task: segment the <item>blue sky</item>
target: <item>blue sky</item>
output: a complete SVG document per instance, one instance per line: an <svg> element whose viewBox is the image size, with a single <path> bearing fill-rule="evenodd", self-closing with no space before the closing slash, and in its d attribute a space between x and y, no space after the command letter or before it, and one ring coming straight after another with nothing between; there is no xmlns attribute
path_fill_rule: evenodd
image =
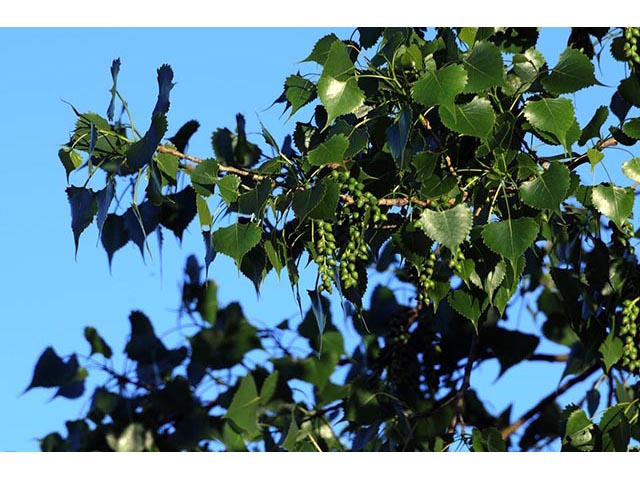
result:
<svg viewBox="0 0 640 480"><path fill-rule="evenodd" d="M0 320L4 329L0 339L0 364L2 368L0 395L0 451L38 450L37 438L55 430L64 431L64 421L84 415L89 400L50 399L52 392L38 389L23 394L40 353L51 344L60 355L89 351L83 336L83 327L93 325L118 353L122 351L128 330L128 313L135 308L145 312L168 344L179 342L182 334L176 332L180 282L186 257L194 252L201 259L203 252L197 221L191 224L181 247L172 235L165 235L162 261L158 255L143 262L136 246L130 244L115 255L111 274L94 225L82 235L76 261L70 224L70 212L65 193L66 176L57 156L58 148L67 141L76 118L65 100L80 110L105 114L109 100L111 60L119 57L122 63L118 84L142 130L156 101L156 68L167 62L175 73L169 116L170 135L188 120L198 119L202 127L190 142L189 153L204 157L212 155L209 139L212 131L219 127L233 128L237 111L246 115L248 132L259 132L258 117L279 140L294 126L280 117L281 107L268 108L281 91L285 77L299 69L313 71L311 64L298 65L321 36L333 32L346 39L352 28L146 29L0 29L0 103L5 118L0 134L5 165L0 200ZM231 261L219 255L209 273L218 283L221 304L239 299L252 322L270 324L298 315L287 280L270 275L258 301L250 282L239 276ZM561 369L557 364L510 370L499 382L493 383L499 369L487 364L473 380L499 413L511 400L515 402L514 415L520 414L557 386ZM613 88L597 87L592 93L600 98L577 95L579 121L583 127L596 106L609 103ZM565 45L566 36L557 31L544 32L540 48L552 66ZM617 181L620 162L629 158L609 151L604 160ZM540 328L525 314L509 325L537 333ZM614 88L617 72L607 67L595 74L602 82ZM545 344L539 351L554 353L553 347ZM596 171L596 182L604 179L602 171Z"/></svg>

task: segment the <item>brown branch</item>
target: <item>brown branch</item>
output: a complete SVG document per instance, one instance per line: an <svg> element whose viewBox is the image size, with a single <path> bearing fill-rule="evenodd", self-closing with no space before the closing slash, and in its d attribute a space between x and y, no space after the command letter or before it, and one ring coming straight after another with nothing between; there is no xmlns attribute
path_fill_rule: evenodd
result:
<svg viewBox="0 0 640 480"><path fill-rule="evenodd" d="M570 380L553 392L545 397L537 404L529 410L509 426L502 429L501 434L505 440L516 431L525 423L533 417L538 414L548 405L554 402L557 398L575 385L582 382L599 369L599 365L595 364L584 372Z"/></svg>
<svg viewBox="0 0 640 480"><path fill-rule="evenodd" d="M533 361L559 362L565 362L569 359L567 354L558 355L548 354L533 354L526 360Z"/></svg>
<svg viewBox="0 0 640 480"><path fill-rule="evenodd" d="M431 204L431 200L421 200L415 197L405 198L407 197L397 198L387 198L379 199L377 203L380 206L396 206L400 207L411 204L414 204L424 208ZM341 194L340 197L347 205L353 205L356 201L350 196L345 194Z"/></svg>
<svg viewBox="0 0 640 480"><path fill-rule="evenodd" d="M567 165L569 169L573 171L576 168L583 164L587 163L589 160L588 156L585 153L572 161ZM603 141L595 146L595 150L601 151L605 149L610 147L614 147L618 145L618 141L612 137Z"/></svg>
<svg viewBox="0 0 640 480"><path fill-rule="evenodd" d="M267 178L267 176L258 174L230 166L219 164L218 169L224 172L236 174L240 176L250 178L257 181ZM196 157L180 152L177 150L161 145L156 149L160 153L164 153L172 155L182 159L190 161L198 164L204 161L200 158Z"/></svg>

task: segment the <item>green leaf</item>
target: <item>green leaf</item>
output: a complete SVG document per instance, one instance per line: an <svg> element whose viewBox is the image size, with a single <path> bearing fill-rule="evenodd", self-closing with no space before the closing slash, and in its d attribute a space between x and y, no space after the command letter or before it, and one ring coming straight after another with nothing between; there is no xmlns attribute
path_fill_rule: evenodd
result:
<svg viewBox="0 0 640 480"><path fill-rule="evenodd" d="M605 365L605 370L607 374L613 365L614 365L622 358L623 348L623 341L615 335L615 331L612 329L598 350L602 354L602 358Z"/></svg>
<svg viewBox="0 0 640 480"><path fill-rule="evenodd" d="M460 204L448 210L438 211L424 209L419 220L419 225L429 237L445 246L453 251L465 240L471 229L473 221L472 213L469 207L463 204Z"/></svg>
<svg viewBox="0 0 640 480"><path fill-rule="evenodd" d="M495 86L501 86L504 84L505 74L503 60L499 49L492 43L482 41L475 44L469 56L463 63L468 75L468 81L464 88L464 93L476 93Z"/></svg>
<svg viewBox="0 0 640 480"><path fill-rule="evenodd" d="M475 97L471 102L461 105L455 105L452 112L442 106L438 109L443 124L448 128L459 133L486 139L493 127L496 117L493 109L489 100L483 98Z"/></svg>
<svg viewBox="0 0 640 480"><path fill-rule="evenodd" d="M330 50L334 43L340 40L336 35L332 33L323 37L319 40L315 44L310 55L300 62L308 62L312 61L317 63L321 65L324 65L329 55Z"/></svg>
<svg viewBox="0 0 640 480"><path fill-rule="evenodd" d="M152 433L146 432L144 426L138 423L131 423L125 428L119 436L117 436L113 433L106 434L106 439L107 443L112 450L116 452L143 452L147 446L151 446L153 441Z"/></svg>
<svg viewBox="0 0 640 480"><path fill-rule="evenodd" d="M529 100L525 103L524 112L525 117L530 124L537 130L549 133L556 137L560 143L565 144L568 133L576 121L574 107L572 101L566 98L562 98L552 99L545 98L538 100Z"/></svg>
<svg viewBox="0 0 640 480"><path fill-rule="evenodd" d="M113 352L111 348L98 333L96 329L92 327L85 327L84 332L85 339L88 341L91 346L91 351L90 355L97 353L101 354L107 359L111 358Z"/></svg>
<svg viewBox="0 0 640 480"><path fill-rule="evenodd" d="M482 237L485 243L491 250L514 263L534 242L537 236L539 227L536 221L531 218L526 217L513 220L505 220L489 224L485 226L482 232Z"/></svg>
<svg viewBox="0 0 640 480"><path fill-rule="evenodd" d="M218 188L223 199L228 206L233 203L239 198L238 188L241 182L239 177L234 174L228 174L223 177L217 181Z"/></svg>
<svg viewBox="0 0 640 480"><path fill-rule="evenodd" d="M282 444L282 446L290 452L295 450L295 448L299 431L294 415L291 415L291 420L290 425L285 438Z"/></svg>
<svg viewBox="0 0 640 480"><path fill-rule="evenodd" d="M276 249L276 246L279 248L280 246L279 242L275 241L277 242L275 247L271 240L266 240L264 243L264 249L269 261L276 271L278 278L284 265L281 254L280 255Z"/></svg>
<svg viewBox="0 0 640 480"><path fill-rule="evenodd" d="M570 181L570 172L566 166L558 162L551 162L548 169L544 171L541 175L532 180L522 183L520 190L520 197L524 203L535 208L542 209L557 209L562 201L566 198Z"/></svg>
<svg viewBox="0 0 640 480"><path fill-rule="evenodd" d="M506 446L501 434L495 427L491 427L481 430L478 428L474 428L472 434L472 444L474 452L506 452Z"/></svg>
<svg viewBox="0 0 640 480"><path fill-rule="evenodd" d="M605 215L615 222L620 229L627 218L631 216L635 197L633 188L623 188L604 184L593 187L592 194L592 200L593 204L600 213Z"/></svg>
<svg viewBox="0 0 640 480"><path fill-rule="evenodd" d="M425 106L443 105L450 110L453 106L455 97L462 92L467 82L467 74L461 65L452 64L434 71L427 71L413 86L411 90L412 98L417 102Z"/></svg>
<svg viewBox="0 0 640 480"><path fill-rule="evenodd" d="M212 216L209 207L205 198L198 194L196 198L196 203L197 211L200 223L201 229L210 228L212 224Z"/></svg>
<svg viewBox="0 0 640 480"><path fill-rule="evenodd" d="M405 150L411 129L412 113L410 107L403 107L394 124L387 128L386 133L387 144L394 159L401 169L404 169L403 161Z"/></svg>
<svg viewBox="0 0 640 480"><path fill-rule="evenodd" d="M298 74L289 76L285 82L285 95L292 107L290 116L292 116L301 108L313 100L316 96L316 88L314 83Z"/></svg>
<svg viewBox="0 0 640 480"><path fill-rule="evenodd" d="M66 172L67 182L69 181L69 176L71 172L72 172L81 166L83 161L81 155L76 151L72 149L62 148L58 152L58 156L62 163L64 167Z"/></svg>
<svg viewBox="0 0 640 480"><path fill-rule="evenodd" d="M489 300L491 301L496 290L502 283L505 277L507 268L504 261L500 260L496 265L495 269L488 273L484 283L484 288L488 295Z"/></svg>
<svg viewBox="0 0 640 480"><path fill-rule="evenodd" d="M217 161L212 159L206 159L200 163L193 169L188 171L191 178L191 182L193 187L198 194L206 197L214 193L215 186L218 181L218 175L219 165Z"/></svg>
<svg viewBox="0 0 640 480"><path fill-rule="evenodd" d="M72 221L71 225L74 237L75 245L75 253L77 253L80 235L92 221L98 209L96 194L90 189L80 187L70 186L66 190L68 200L70 204Z"/></svg>
<svg viewBox="0 0 640 480"><path fill-rule="evenodd" d="M271 195L273 186L271 180L267 178L260 181L256 187L242 194L238 197L238 212L249 215L255 215L258 217L262 217L264 208Z"/></svg>
<svg viewBox="0 0 640 480"><path fill-rule="evenodd" d="M126 154L128 167L135 171L137 171L147 165L152 161L155 152L167 130L167 122L165 114L158 114L153 116L150 127L143 137L138 141L130 146Z"/></svg>
<svg viewBox="0 0 640 480"><path fill-rule="evenodd" d="M591 451L595 442L595 438L592 431L594 426L591 421L587 418L586 413L582 410L579 409L572 412L567 420L565 432L563 439L563 443L567 443L572 446L572 447L581 451Z"/></svg>
<svg viewBox="0 0 640 480"><path fill-rule="evenodd" d="M259 432L257 411L260 401L254 379L250 372L241 381L238 389L224 417L233 422L233 425L246 432L249 437L253 436Z"/></svg>
<svg viewBox="0 0 640 480"><path fill-rule="evenodd" d="M260 393L260 406L266 406L271 400L276 391L277 386L279 377L279 371L273 371L265 380L261 388Z"/></svg>
<svg viewBox="0 0 640 480"><path fill-rule="evenodd" d="M550 75L542 79L541 84L550 94L557 95L575 92L589 86L599 84L594 75L594 66L587 56L583 53L577 50L568 47L560 56L557 64L553 69Z"/></svg>
<svg viewBox="0 0 640 480"><path fill-rule="evenodd" d="M594 138L600 138L600 129L604 124L608 117L609 113L608 107L604 106L600 106L596 111L591 119L584 128L581 133L578 143L579 146L583 146L589 139Z"/></svg>
<svg viewBox="0 0 640 480"><path fill-rule="evenodd" d="M341 134L337 134L322 143L308 153L308 159L310 164L316 166L322 166L328 164L343 164L345 153L349 145L349 141L345 135Z"/></svg>
<svg viewBox="0 0 640 480"><path fill-rule="evenodd" d="M326 109L328 117L326 124L331 124L333 120L342 115L353 113L364 104L364 94L358 86L354 66L344 43L340 41L335 41L330 48L322 73L317 85L318 94L322 103Z"/></svg>
<svg viewBox="0 0 640 480"><path fill-rule="evenodd" d="M587 156L589 160L591 167L592 172L597 164L604 158L604 154L600 151L596 149L592 148L591 148L587 150Z"/></svg>
<svg viewBox="0 0 640 480"><path fill-rule="evenodd" d="M636 139L640 139L640 118L634 118L629 120L623 125L622 129L625 134L632 138Z"/></svg>
<svg viewBox="0 0 640 480"><path fill-rule="evenodd" d="M635 157L630 160L623 163L622 168L622 173L630 179L635 182L640 182L640 158Z"/></svg>
<svg viewBox="0 0 640 480"><path fill-rule="evenodd" d="M234 259L238 267L241 265L242 259L253 247L257 245L261 237L261 230L259 226L252 222L242 224L238 223L225 227L219 229L213 233L213 241L216 246L217 251L226 255Z"/></svg>
<svg viewBox="0 0 640 480"><path fill-rule="evenodd" d="M448 302L453 309L460 314L471 321L476 331L478 330L478 321L484 309L484 307L479 298L463 290L455 290L448 296Z"/></svg>

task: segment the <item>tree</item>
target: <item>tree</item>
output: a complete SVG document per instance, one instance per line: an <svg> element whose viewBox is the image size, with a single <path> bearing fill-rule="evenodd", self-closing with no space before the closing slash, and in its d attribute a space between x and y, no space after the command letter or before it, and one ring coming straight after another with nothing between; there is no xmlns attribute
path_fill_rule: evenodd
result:
<svg viewBox="0 0 640 480"><path fill-rule="evenodd" d="M192 120L166 139L173 71L167 64L158 69L158 95L147 132L138 132L117 86L120 60L111 65L113 85L107 116L73 110L77 118L70 141L58 153L68 177L89 176L66 188L76 249L82 232L94 221L109 259L131 240L144 256L149 234L169 230L179 238L197 216L204 241L204 256L187 258L180 305L196 332L171 349L157 337L150 319L138 310L130 313L131 333L124 352L132 368L117 372L109 361L115 353L93 326L84 331L92 353L81 363L77 354L62 358L50 346L37 361L30 387L46 387L71 400L83 395L90 368L102 373L105 381L94 390L87 417L67 422L67 434L53 433L40 440L42 450L141 450L440 451L462 444L474 451L535 450L559 439L563 450L628 450L640 437L637 374L640 370L638 321L640 290L632 217L637 185L593 184L579 174L588 166L598 168L608 148L635 145L640 136L640 119L628 116L640 104L639 29L635 28L573 28L557 64L550 67L537 49L537 28L361 28L347 41L331 35L319 39L306 61L320 65L321 75L292 74L276 103L293 117L303 106L315 106L310 120L296 122L292 134L278 142L262 124L263 145L248 141L244 117L238 113L234 130L219 127L211 136L214 158L191 156L184 149L200 123ZM303 318L260 330L249 322L238 303L220 306L208 270L218 253L231 257L258 292L269 271L287 275ZM508 410L493 416L472 384L475 367L497 358L502 372L525 362L556 361L565 381L518 419ZM577 121L572 93L599 85L594 68L604 54L626 65L625 73L607 106L598 107L584 128ZM536 351L541 337L504 328L509 306L533 296L543 337L566 347L567 355L554 356ZM356 349L345 351L343 333L332 320L331 302L339 302L359 336ZM558 396L599 372L581 404L557 405ZM621 172L633 182L640 182L640 160L629 151ZM301 293L297 279L305 267L317 270L315 288ZM413 294L407 302L386 285L399 285ZM598 385L609 385L608 397L602 406ZM308 394L301 399L292 386L305 384ZM216 202L225 210L222 219L210 212ZM302 295L307 294L312 308L303 313ZM246 360L255 355L267 359L257 366Z"/></svg>

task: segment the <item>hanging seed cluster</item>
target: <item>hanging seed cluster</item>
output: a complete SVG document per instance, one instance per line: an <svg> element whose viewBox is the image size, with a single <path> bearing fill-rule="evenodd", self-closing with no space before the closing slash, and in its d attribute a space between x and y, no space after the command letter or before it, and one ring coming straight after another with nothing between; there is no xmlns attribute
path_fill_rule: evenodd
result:
<svg viewBox="0 0 640 480"><path fill-rule="evenodd" d="M640 69L640 55L638 51L638 41L640 37L640 27L624 27L624 36L625 42L623 47L625 55L628 60L631 69Z"/></svg>
<svg viewBox="0 0 640 480"><path fill-rule="evenodd" d="M640 305L637 304L640 297L633 300L626 299L623 303L622 318L620 332L620 336L624 343L623 347L622 362L622 366L627 369L632 373L636 373L640 372L640 361L638 349L640 342L640 338L638 335L638 316L640 313Z"/></svg>

